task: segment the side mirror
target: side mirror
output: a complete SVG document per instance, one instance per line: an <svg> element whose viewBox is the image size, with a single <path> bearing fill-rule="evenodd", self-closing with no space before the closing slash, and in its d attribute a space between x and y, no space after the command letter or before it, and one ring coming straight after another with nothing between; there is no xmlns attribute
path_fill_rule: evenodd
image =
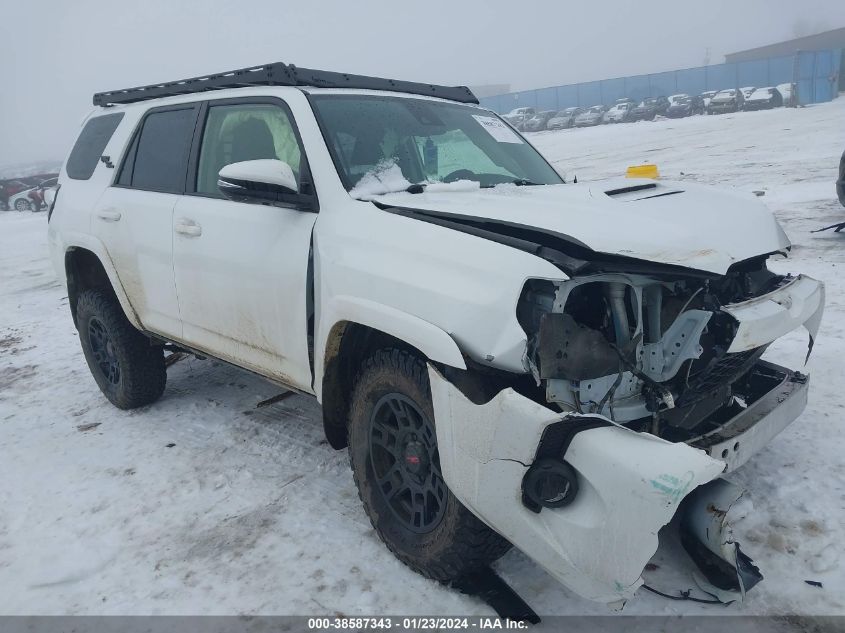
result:
<svg viewBox="0 0 845 633"><path fill-rule="evenodd" d="M297 180L290 165L280 160L274 159L261 159L232 163L223 167L218 174L218 188L225 197L234 201L249 202L271 202L288 201L299 193Z"/></svg>

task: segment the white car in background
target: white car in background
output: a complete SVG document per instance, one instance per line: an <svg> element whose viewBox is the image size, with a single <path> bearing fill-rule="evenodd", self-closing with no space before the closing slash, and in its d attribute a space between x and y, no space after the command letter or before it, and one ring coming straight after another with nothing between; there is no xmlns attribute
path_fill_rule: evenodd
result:
<svg viewBox="0 0 845 633"><path fill-rule="evenodd" d="M21 191L9 197L8 204L9 209L21 212L38 210L36 207L36 203L30 195L37 191L38 187L33 187Z"/></svg>
<svg viewBox="0 0 845 633"><path fill-rule="evenodd" d="M709 106L712 99L717 93L719 91L706 91L699 94L704 103L705 111L706 112Z"/></svg>
<svg viewBox="0 0 845 633"><path fill-rule="evenodd" d="M54 196L47 200L46 194L52 191L54 195L57 186L58 178L52 178L41 182L35 186L19 192L9 197L8 208L17 211L41 211L48 207L51 203Z"/></svg>
<svg viewBox="0 0 845 633"><path fill-rule="evenodd" d="M787 107L797 105L797 91L794 83L783 83L776 86L776 89L779 91L783 98L783 105Z"/></svg>
<svg viewBox="0 0 845 633"><path fill-rule="evenodd" d="M603 115L603 123L616 123L625 122L630 120L632 110L636 106L628 101L623 103L619 103L613 106Z"/></svg>
<svg viewBox="0 0 845 633"><path fill-rule="evenodd" d="M536 114L536 108L532 107L520 107L514 109L502 117L516 128L521 131L524 124Z"/></svg>

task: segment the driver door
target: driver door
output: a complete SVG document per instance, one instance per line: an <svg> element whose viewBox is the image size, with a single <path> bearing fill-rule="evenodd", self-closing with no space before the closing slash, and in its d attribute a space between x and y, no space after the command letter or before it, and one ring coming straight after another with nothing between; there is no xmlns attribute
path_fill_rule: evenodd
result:
<svg viewBox="0 0 845 633"><path fill-rule="evenodd" d="M208 102L200 114L202 134L191 163L197 166L187 195L181 197L174 208L174 271L185 344L304 391L312 391L308 344L308 309L307 282L312 228L317 214L302 209L225 200L217 187L218 171L224 166L238 161L273 158L287 162L299 180L306 169L302 147L289 108L276 98L251 98Z"/></svg>

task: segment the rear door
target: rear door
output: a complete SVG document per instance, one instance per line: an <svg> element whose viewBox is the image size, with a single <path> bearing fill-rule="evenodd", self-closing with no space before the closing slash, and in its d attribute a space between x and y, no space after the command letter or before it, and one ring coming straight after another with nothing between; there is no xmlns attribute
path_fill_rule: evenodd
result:
<svg viewBox="0 0 845 633"><path fill-rule="evenodd" d="M115 181L98 201L92 217L92 230L104 243L131 304L145 329L175 339L181 338L181 324L173 274L173 210L177 200L184 191L191 144L199 109L195 103L176 106L150 109L143 117L124 157Z"/></svg>
<svg viewBox="0 0 845 633"><path fill-rule="evenodd" d="M188 345L303 390L312 391L308 338L309 303L307 285L312 230L317 214L301 208L231 201L222 197L217 186L219 169L230 163L261 159L278 159L288 163L300 181L300 191L309 187L308 169L299 135L288 106L278 98L256 97L208 102L200 114L201 137L193 152L187 194L176 203L174 218L174 273L183 327L183 339Z"/></svg>

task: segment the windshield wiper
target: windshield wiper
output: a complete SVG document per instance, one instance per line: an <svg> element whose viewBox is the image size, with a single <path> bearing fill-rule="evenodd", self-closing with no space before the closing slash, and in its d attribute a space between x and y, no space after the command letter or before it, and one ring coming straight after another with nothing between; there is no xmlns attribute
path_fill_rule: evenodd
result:
<svg viewBox="0 0 845 633"><path fill-rule="evenodd" d="M413 194L422 194L430 184L450 184L448 183L413 183L404 190L405 192ZM523 178L519 178L512 181L507 181L507 183L496 183L499 184L513 184L517 186L537 186L540 184ZM498 185L480 185L480 189L486 189L493 188Z"/></svg>

